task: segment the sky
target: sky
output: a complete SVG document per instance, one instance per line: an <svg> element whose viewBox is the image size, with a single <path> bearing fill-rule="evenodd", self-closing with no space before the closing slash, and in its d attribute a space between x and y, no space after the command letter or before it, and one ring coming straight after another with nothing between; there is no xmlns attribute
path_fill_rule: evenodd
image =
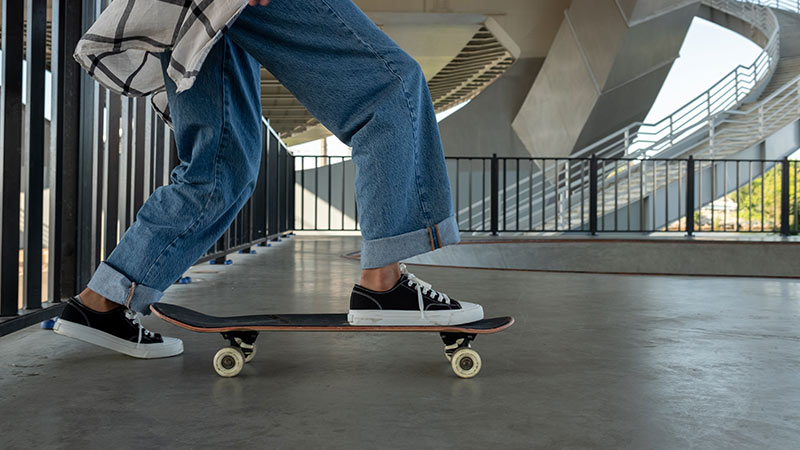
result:
<svg viewBox="0 0 800 450"><path fill-rule="evenodd" d="M759 46L741 35L701 18L695 17L692 23L679 53L679 57L674 63L654 104L644 122L655 123L678 109L712 86L739 65L748 66L754 62L762 50Z"/></svg>
<svg viewBox="0 0 800 450"><path fill-rule="evenodd" d="M690 27L679 54L655 102L646 118L644 123L654 123L670 114L712 86L738 65L748 66L753 63L762 50L759 46L741 35L701 18L695 17ZM351 150L332 135L328 140L328 155L347 155ZM315 141L306 144L289 147L295 154L319 154L320 141ZM467 104L467 102L436 115L438 120L442 120Z"/></svg>

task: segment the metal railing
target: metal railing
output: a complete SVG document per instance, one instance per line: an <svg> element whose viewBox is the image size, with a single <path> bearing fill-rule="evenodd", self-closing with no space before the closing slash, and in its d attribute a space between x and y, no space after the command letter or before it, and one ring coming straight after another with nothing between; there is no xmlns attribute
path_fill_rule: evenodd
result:
<svg viewBox="0 0 800 450"><path fill-rule="evenodd" d="M171 173L179 162L171 130L156 117L148 98L126 98L107 91L88 77L71 57L78 40L108 2L53 0L50 14L44 1L15 2L3 0L2 35L2 94L0 101L3 177L0 264L0 336L58 315L63 305L61 301L81 291L100 262L108 256L135 219L138 209L154 191L171 182ZM207 261L224 262L228 254L235 252L249 253L251 247L292 231L294 208L294 159L269 123L264 120L261 165L254 193L223 235L196 263ZM47 72L51 72L52 98L50 122L45 119L45 90ZM52 23L51 62L46 64L47 23ZM23 40L23 17L28 25ZM23 63L27 76L23 80Z"/></svg>
<svg viewBox="0 0 800 450"><path fill-rule="evenodd" d="M295 155L295 170L300 173L295 175L297 196L295 216L299 221L293 224L294 228L299 231L358 231L358 211L354 189L355 168L350 156Z"/></svg>
<svg viewBox="0 0 800 450"><path fill-rule="evenodd" d="M747 0L760 6L764 6L793 12L800 13L800 0Z"/></svg>
<svg viewBox="0 0 800 450"><path fill-rule="evenodd" d="M800 184L800 161L779 160L662 159L529 158L492 156L488 157L446 157L456 217L461 232L484 232L494 234L501 232L680 232L691 234L697 231L722 232L767 232L787 235L798 232L800 214L798 191ZM349 157L295 156L299 194L296 230L335 231L359 230L356 200L351 189L354 171ZM320 164L320 158L330 158L325 164Z"/></svg>
<svg viewBox="0 0 800 450"><path fill-rule="evenodd" d="M753 63L746 67L739 65L711 87L668 116L654 124L635 122L574 153L572 157L585 157L593 154L603 158L630 157L655 157L703 131L713 136L713 132L720 115L739 105L753 91L766 82L778 63L780 40L778 20L770 7L776 7L800 13L794 1L704 0L712 9L720 10L739 18L757 28L769 40Z"/></svg>
<svg viewBox="0 0 800 450"><path fill-rule="evenodd" d="M733 110L729 111L724 115L709 121L704 139L694 146L700 151L695 153L703 157L727 156L750 145L759 142L800 117L800 74L774 92L757 103L745 109ZM708 143L705 148L697 148L703 141Z"/></svg>

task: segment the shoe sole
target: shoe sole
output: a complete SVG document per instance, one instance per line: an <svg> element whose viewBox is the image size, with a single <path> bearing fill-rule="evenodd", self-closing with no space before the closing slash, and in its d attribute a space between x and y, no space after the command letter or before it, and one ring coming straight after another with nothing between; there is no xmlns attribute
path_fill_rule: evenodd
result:
<svg viewBox="0 0 800 450"><path fill-rule="evenodd" d="M484 316L483 310L480 305L461 302L462 309L441 311L426 311L422 318L419 310L404 311L396 310L350 310L347 321L353 326L449 326L465 324L481 320Z"/></svg>
<svg viewBox="0 0 800 450"><path fill-rule="evenodd" d="M183 344L180 339L172 338L161 338L166 341L162 344L138 344L115 337L105 332L89 327L65 320L57 320L53 328L55 333L89 343L137 358L148 359L161 358L179 355L183 352Z"/></svg>

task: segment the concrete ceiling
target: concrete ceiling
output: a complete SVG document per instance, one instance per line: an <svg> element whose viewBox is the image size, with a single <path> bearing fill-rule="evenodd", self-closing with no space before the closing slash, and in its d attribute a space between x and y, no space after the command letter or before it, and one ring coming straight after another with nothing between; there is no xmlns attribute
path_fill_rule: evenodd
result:
<svg viewBox="0 0 800 450"><path fill-rule="evenodd" d="M355 0L356 4L390 37L419 62L428 80L435 108L438 112L475 97L510 66L517 57L545 57L562 20L564 12L572 0ZM321 125L268 72L262 71L262 80L264 114L289 146L329 136L330 132Z"/></svg>
<svg viewBox="0 0 800 450"><path fill-rule="evenodd" d="M478 94L509 67L522 51L496 19L482 14L450 12L416 12L408 11L390 12L383 11L366 13L381 29L420 64L428 82L436 111L441 111L470 99ZM295 145L331 135L271 74L264 70L262 74L262 106L266 117L288 145Z"/></svg>
<svg viewBox="0 0 800 450"><path fill-rule="evenodd" d="M542 57L546 55L570 0L355 0L356 4L388 35L419 62L428 80L436 110L441 111L471 98L478 94L504 71L518 57ZM262 103L264 114L273 126L290 145L314 140L331 134L268 72L262 69Z"/></svg>

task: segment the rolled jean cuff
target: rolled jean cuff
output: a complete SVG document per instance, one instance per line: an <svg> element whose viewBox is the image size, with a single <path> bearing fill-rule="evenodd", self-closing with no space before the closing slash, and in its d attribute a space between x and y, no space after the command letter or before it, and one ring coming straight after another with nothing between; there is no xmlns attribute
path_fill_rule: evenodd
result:
<svg viewBox="0 0 800 450"><path fill-rule="evenodd" d="M432 251L447 245L455 244L461 241L455 214L436 224L419 230L389 237L370 240L363 240L361 246L360 261L361 269L365 269L382 267L414 256Z"/></svg>
<svg viewBox="0 0 800 450"><path fill-rule="evenodd" d="M101 295L110 301L124 305L131 309L144 315L150 314L149 305L157 302L163 296L162 292L156 289L133 282L124 275L109 265L103 260L94 273L87 286L91 290Z"/></svg>

